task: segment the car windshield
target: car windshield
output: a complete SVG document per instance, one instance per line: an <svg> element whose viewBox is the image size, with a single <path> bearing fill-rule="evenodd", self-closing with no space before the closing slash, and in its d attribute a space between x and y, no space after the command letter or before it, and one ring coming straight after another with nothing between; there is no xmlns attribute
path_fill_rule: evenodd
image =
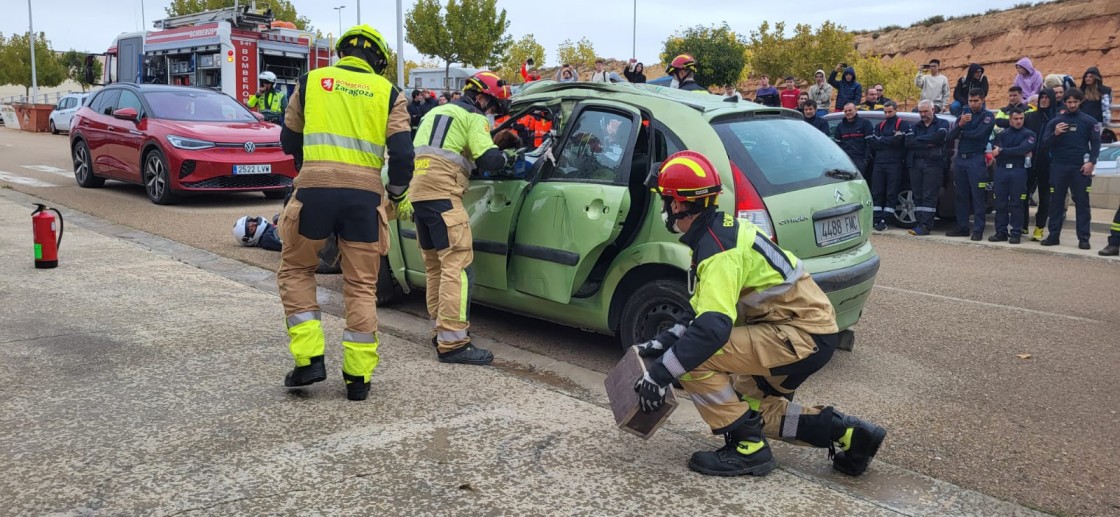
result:
<svg viewBox="0 0 1120 517"><path fill-rule="evenodd" d="M154 118L163 119L206 122L254 122L257 120L250 111L228 95L201 90L183 89L145 92L144 96L152 110Z"/></svg>
<svg viewBox="0 0 1120 517"><path fill-rule="evenodd" d="M844 177L833 175L832 171L848 171L858 173L850 159L841 149L818 129L802 120L787 118L758 118L744 120L716 121L713 125L731 159L764 197L840 180Z"/></svg>

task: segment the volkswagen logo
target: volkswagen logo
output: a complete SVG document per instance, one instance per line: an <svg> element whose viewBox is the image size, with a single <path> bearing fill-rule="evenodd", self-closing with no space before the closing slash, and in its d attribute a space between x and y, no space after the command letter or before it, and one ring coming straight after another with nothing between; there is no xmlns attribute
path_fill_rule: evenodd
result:
<svg viewBox="0 0 1120 517"><path fill-rule="evenodd" d="M254 152L256 147L255 143L251 142L247 142L244 144L244 148L247 153L252 153Z"/></svg>
<svg viewBox="0 0 1120 517"><path fill-rule="evenodd" d="M845 201L845 199L842 193L839 189L836 189L834 199L837 204L841 203Z"/></svg>

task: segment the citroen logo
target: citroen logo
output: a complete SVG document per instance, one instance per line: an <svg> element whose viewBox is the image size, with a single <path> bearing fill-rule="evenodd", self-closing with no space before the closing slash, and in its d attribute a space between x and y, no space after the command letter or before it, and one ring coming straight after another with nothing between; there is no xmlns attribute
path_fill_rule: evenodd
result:
<svg viewBox="0 0 1120 517"><path fill-rule="evenodd" d="M255 143L251 142L247 142L244 144L244 148L247 153L252 153L254 152L256 147ZM837 191L838 196L839 195L839 191Z"/></svg>
<svg viewBox="0 0 1120 517"><path fill-rule="evenodd" d="M842 193L839 189L836 189L834 199L837 204L841 203L845 201L845 199Z"/></svg>

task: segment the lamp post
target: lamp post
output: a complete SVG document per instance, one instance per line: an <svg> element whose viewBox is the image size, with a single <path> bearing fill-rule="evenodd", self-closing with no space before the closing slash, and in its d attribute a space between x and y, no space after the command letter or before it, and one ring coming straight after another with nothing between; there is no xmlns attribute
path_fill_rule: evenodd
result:
<svg viewBox="0 0 1120 517"><path fill-rule="evenodd" d="M403 90L405 86L404 68L404 56L403 52L404 48L404 27L402 9L402 0L396 0L397 31L397 70L398 86Z"/></svg>
<svg viewBox="0 0 1120 517"><path fill-rule="evenodd" d="M38 94L37 85L37 74L35 52L35 36L33 26L31 0L28 0L29 30L30 51L31 59L31 70L32 88L31 93L32 97L30 103L34 103Z"/></svg>
<svg viewBox="0 0 1120 517"><path fill-rule="evenodd" d="M341 10L345 8L347 6L343 5L342 6L334 7L332 8L337 11L339 16L339 39L343 35L342 26Z"/></svg>
<svg viewBox="0 0 1120 517"><path fill-rule="evenodd" d="M637 0L634 0L633 5L633 30L632 34L633 38L632 43L632 58L636 58L636 27L637 5Z"/></svg>
<svg viewBox="0 0 1120 517"><path fill-rule="evenodd" d="M361 4L360 0L357 0L357 24L361 25Z"/></svg>

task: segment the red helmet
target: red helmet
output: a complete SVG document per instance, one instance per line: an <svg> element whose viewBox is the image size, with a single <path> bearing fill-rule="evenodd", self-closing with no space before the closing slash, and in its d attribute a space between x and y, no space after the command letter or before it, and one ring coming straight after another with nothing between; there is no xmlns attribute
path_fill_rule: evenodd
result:
<svg viewBox="0 0 1120 517"><path fill-rule="evenodd" d="M511 97L510 89L500 77L492 72L488 71L480 71L468 78L463 91L471 90L475 90L488 95L500 101L507 100Z"/></svg>
<svg viewBox="0 0 1120 517"><path fill-rule="evenodd" d="M695 59L689 54L682 54L674 58L666 70L668 74L672 74L679 70L688 70L693 72L697 72L697 64Z"/></svg>
<svg viewBox="0 0 1120 517"><path fill-rule="evenodd" d="M705 206L715 205L718 196L722 190L721 180L718 172L712 163L703 155L697 152L687 150L678 152L670 156L661 166L658 177L658 190L661 196L669 198L679 202L691 202L704 200Z"/></svg>

